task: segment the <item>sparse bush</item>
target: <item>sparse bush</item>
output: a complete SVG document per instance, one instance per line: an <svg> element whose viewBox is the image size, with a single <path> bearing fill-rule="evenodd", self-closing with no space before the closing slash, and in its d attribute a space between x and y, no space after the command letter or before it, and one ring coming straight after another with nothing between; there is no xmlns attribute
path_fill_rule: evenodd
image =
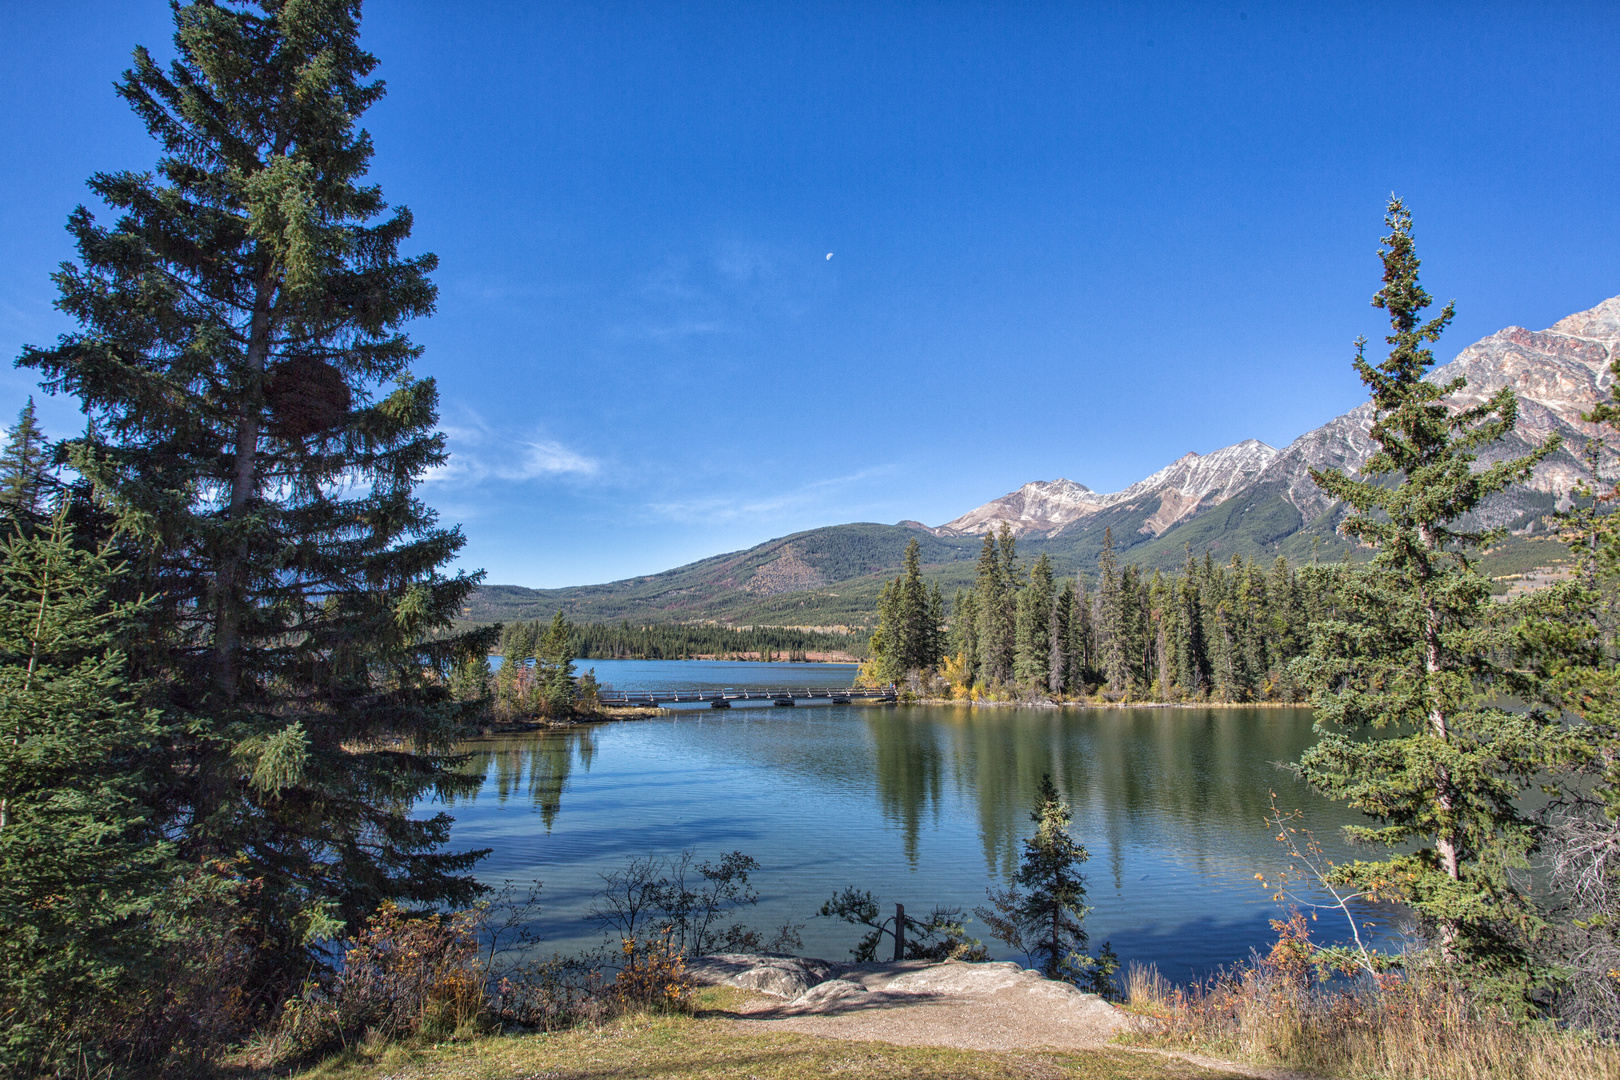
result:
<svg viewBox="0 0 1620 1080"><path fill-rule="evenodd" d="M530 962L515 966L499 977L493 989L494 1011L500 1020L544 1031L555 1031L586 1023L602 1023L615 1013L614 999L603 979L600 965L591 957L566 957L558 955L547 960Z"/></svg>
<svg viewBox="0 0 1620 1080"><path fill-rule="evenodd" d="M340 969L325 978L313 978L283 1010L276 1036L282 1054L318 1051L339 1044L347 1045L366 1035L391 1039L412 1036L444 1037L477 1023L487 1012L486 965L481 962L478 932L481 913L476 909L447 914L410 912L384 901L344 954Z"/></svg>
<svg viewBox="0 0 1620 1080"><path fill-rule="evenodd" d="M633 860L623 868L601 875L605 884L587 915L606 931L609 940L638 941L666 935L672 947L683 957L719 952L776 951L799 945L797 925L785 924L770 938L740 922L725 921L740 909L756 904L759 897L748 876L759 868L756 860L738 850L721 856L718 862L694 863L694 853L689 849L672 858L646 857Z"/></svg>
<svg viewBox="0 0 1620 1080"><path fill-rule="evenodd" d="M691 1009L690 1000L694 985L684 966L685 958L674 936L674 928L666 924L654 940L624 939L621 944L622 960L620 969L611 987L613 997L621 1007L638 1007L664 1011L685 1012Z"/></svg>

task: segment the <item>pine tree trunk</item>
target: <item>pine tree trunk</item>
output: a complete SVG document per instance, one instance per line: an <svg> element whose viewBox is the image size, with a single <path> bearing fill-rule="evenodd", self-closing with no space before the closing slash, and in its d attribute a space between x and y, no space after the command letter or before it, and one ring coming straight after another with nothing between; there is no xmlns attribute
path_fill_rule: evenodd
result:
<svg viewBox="0 0 1620 1080"><path fill-rule="evenodd" d="M1431 596L1425 591L1423 598L1425 663L1432 684L1442 667L1441 614ZM1460 864L1455 836L1450 832L1437 832L1436 849L1445 872L1454 881L1460 880ZM1444 815L1449 817L1454 807L1451 774L1443 763L1436 769L1436 803ZM1437 695L1429 717L1432 735L1442 743L1449 742L1448 720ZM1441 943L1443 951L1449 956L1454 950L1459 928L1454 921L1448 921L1441 924ZM1432 552L1437 548L1436 536L1427 524L1419 527L1420 539L1426 552Z"/></svg>
<svg viewBox="0 0 1620 1080"><path fill-rule="evenodd" d="M230 501L226 519L234 525L238 523L255 491L259 430L259 411L263 378L270 347L272 298L275 290L275 269L268 266L256 285L246 358L249 382L238 397L237 426ZM217 571L216 586L215 668L217 684L228 702L237 698L237 656L240 646L240 573L249 556L247 540L242 536L227 551Z"/></svg>

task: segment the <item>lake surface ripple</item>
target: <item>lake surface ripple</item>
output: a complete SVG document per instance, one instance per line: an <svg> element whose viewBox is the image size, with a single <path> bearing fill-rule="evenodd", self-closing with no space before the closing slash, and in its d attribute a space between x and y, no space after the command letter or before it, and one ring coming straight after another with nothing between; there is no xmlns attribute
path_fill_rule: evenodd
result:
<svg viewBox="0 0 1620 1080"><path fill-rule="evenodd" d="M1107 939L1123 959L1154 963L1174 979L1203 976L1275 940L1269 921L1286 913L1254 875L1274 876L1287 860L1264 822L1272 790L1283 808L1301 810L1333 859L1347 857L1337 828L1358 818L1313 794L1276 763L1293 761L1312 742L1310 714L1304 709L1042 709L899 706L766 707L684 711L676 716L469 742L470 768L485 778L477 796L451 804L454 848L493 848L479 873L484 882L543 880L542 932L548 949L570 951L599 944L602 936L583 917L603 873L635 857L693 850L700 861L737 849L759 859L760 904L744 918L761 929L800 921L806 954L843 959L858 936L854 927L812 915L832 892L852 884L918 914L936 905L984 904L987 885L1005 883L1018 862L1038 784L1049 773L1074 810L1073 833L1090 851L1088 927L1094 948ZM622 689L850 685L851 668L825 665L587 660L602 680ZM1324 912L1317 926L1324 941L1343 937L1341 917ZM967 927L1000 958L1021 959L986 935L977 919ZM1388 913L1370 913L1390 933Z"/></svg>

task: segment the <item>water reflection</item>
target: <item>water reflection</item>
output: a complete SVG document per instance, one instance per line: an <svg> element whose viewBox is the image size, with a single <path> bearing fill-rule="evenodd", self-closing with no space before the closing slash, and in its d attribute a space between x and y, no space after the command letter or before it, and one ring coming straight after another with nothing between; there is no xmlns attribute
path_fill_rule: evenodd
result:
<svg viewBox="0 0 1620 1080"><path fill-rule="evenodd" d="M468 768L484 778L479 794L453 808L455 845L495 849L480 871L487 880L544 878L550 946L564 949L596 943L581 918L602 873L634 856L671 854L691 846L704 859L738 848L760 859L762 901L752 921L763 926L806 921L831 891L852 884L913 906L983 904L986 884L1010 878L1032 827L1029 816L1042 776L1049 773L1074 809L1073 832L1089 849L1093 940L1113 939L1125 957L1154 962L1183 978L1238 959L1265 943L1278 908L1254 882L1255 872L1273 873L1285 860L1263 823L1273 789L1284 808L1300 808L1335 860L1345 856L1336 829L1354 816L1314 795L1273 763L1294 761L1312 739L1308 712L1276 709L976 709L918 706L734 710L719 716L704 712L578 730L481 739L467 744ZM804 947L813 955L842 956L850 943L841 927L810 918Z"/></svg>
<svg viewBox="0 0 1620 1080"><path fill-rule="evenodd" d="M917 867L919 830L926 811L937 823L947 764L938 726L922 718L885 713L868 722L873 748L873 764L881 809L885 819L901 827L906 860L913 868Z"/></svg>
<svg viewBox="0 0 1620 1080"><path fill-rule="evenodd" d="M914 855L919 822L939 812L945 777L975 804L986 869L995 875L1010 876L1030 827L1028 815L1042 776L1049 774L1074 809L1077 824L1090 830L1087 842L1116 851L1126 842L1154 841L1182 850L1217 851L1236 833L1251 833L1264 820L1274 790L1285 806L1311 806L1321 828L1351 820L1348 814L1336 813L1276 765L1294 760L1310 742L1309 719L1301 710L1173 709L1087 710L972 710L965 708L869 709L865 721L874 750L871 763L884 816L903 828L908 856Z"/></svg>
<svg viewBox="0 0 1620 1080"><path fill-rule="evenodd" d="M469 756L463 771L484 778L481 792L463 801L469 803L482 796L492 796L500 805L516 798L527 798L540 815L549 833L561 809L563 793L576 766L583 772L589 772L596 750L596 728L582 728L564 731L485 737L464 745L463 749Z"/></svg>
<svg viewBox="0 0 1620 1080"><path fill-rule="evenodd" d="M1154 842L1182 851L1219 852L1236 835L1251 833L1264 821L1274 790L1285 807L1307 807L1330 845L1332 827L1353 817L1324 803L1279 766L1296 759L1310 741L1309 721L1303 710L1249 709L976 710L952 707L906 707L858 711L868 745L865 755L804 743L790 750L779 738L728 739L726 748L754 767L788 772L821 788L843 790L873 787L882 818L900 831L907 861L916 866L923 827L939 824L948 793L973 803L987 872L1009 877L1031 828L1028 816L1042 777L1050 774L1092 846L1116 850L1129 843ZM528 799L549 829L554 825L575 769L589 773L602 727L490 737L467 743L467 770L485 779L477 798ZM814 727L794 734L824 734Z"/></svg>

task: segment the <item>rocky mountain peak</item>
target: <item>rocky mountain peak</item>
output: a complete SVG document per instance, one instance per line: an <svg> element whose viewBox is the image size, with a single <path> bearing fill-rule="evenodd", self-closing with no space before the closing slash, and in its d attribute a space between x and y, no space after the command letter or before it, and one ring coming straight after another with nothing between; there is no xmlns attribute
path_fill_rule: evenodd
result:
<svg viewBox="0 0 1620 1080"><path fill-rule="evenodd" d="M1212 500L1220 501L1252 480L1281 452L1252 438L1203 456L1191 451L1144 480L1118 492L1100 493L1068 479L1031 482L932 531L941 536L978 535L1007 524L1015 535L1053 533L1114 506L1149 497L1160 497L1161 505L1144 530L1158 534Z"/></svg>
<svg viewBox="0 0 1620 1080"><path fill-rule="evenodd" d="M1620 296L1604 301L1592 308L1566 317L1553 325L1551 331L1573 336L1589 338L1611 344L1620 341Z"/></svg>
<svg viewBox="0 0 1620 1080"><path fill-rule="evenodd" d="M1365 403L1298 438L1282 451L1252 438L1202 455L1191 451L1148 477L1118 492L1100 493L1066 479L1033 482L930 531L942 536L978 535L1006 523L1015 534L1055 534L1116 508L1140 506L1139 532L1156 536L1235 496L1261 488L1281 495L1308 523L1333 505L1309 476L1313 468L1357 472L1376 449L1369 435L1374 416L1371 404ZM1520 454L1555 432L1565 437L1565 448L1539 465L1528 490L1562 496L1582 474L1577 449L1597 429L1580 418L1608 394L1614 379L1608 368L1620 348L1620 296L1537 331L1512 325L1473 344L1427 377L1440 383L1463 376L1467 383L1449 399L1457 409L1483 403L1504 386L1511 387L1519 398L1519 419L1514 434L1480 454L1482 463Z"/></svg>

